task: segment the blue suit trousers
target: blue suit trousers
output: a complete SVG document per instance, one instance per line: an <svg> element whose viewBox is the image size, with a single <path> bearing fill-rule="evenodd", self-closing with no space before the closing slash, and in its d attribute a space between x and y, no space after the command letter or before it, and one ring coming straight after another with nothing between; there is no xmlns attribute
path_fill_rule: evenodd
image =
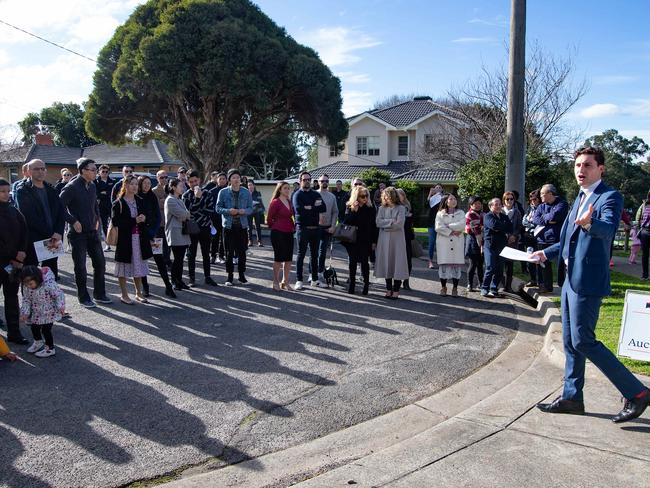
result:
<svg viewBox="0 0 650 488"><path fill-rule="evenodd" d="M609 379L625 398L631 399L645 389L644 385L622 364L612 352L596 339L595 330L598 319L602 297L578 295L571 287L567 278L562 289L562 316L564 351L566 356L563 398L582 402L586 359L588 359Z"/></svg>

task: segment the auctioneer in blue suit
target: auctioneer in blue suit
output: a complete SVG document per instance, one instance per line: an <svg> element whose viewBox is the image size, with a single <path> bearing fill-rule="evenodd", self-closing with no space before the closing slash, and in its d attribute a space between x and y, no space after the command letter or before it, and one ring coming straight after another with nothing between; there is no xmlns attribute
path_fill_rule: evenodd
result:
<svg viewBox="0 0 650 488"><path fill-rule="evenodd" d="M622 195L605 184L598 178L604 169L604 157L602 167L591 166L593 184L583 186L562 228L559 242L543 251L547 259L561 259L567 264L567 278L563 286L561 299L564 348L566 359L563 395L550 404L540 404L539 408L546 412L584 414L583 392L586 358L593 362L615 386L628 401L625 408L612 421L623 422L641 414L650 401L650 391L594 336L602 298L611 293L609 265L611 245L620 221L623 205ZM576 162L575 172L579 182L584 181L584 174L579 168L580 162L587 159L583 154ZM590 222L587 213L593 209ZM575 223L580 218L582 225Z"/></svg>

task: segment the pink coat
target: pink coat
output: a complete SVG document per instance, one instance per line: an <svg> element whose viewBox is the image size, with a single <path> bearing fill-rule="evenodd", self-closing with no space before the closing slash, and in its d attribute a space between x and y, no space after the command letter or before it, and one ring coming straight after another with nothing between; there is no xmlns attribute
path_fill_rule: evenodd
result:
<svg viewBox="0 0 650 488"><path fill-rule="evenodd" d="M53 272L47 267L43 267L41 270L43 277L43 284L34 290L26 286L23 287L23 299L20 312L22 316L27 317L27 323L40 325L53 323L62 319L62 312L65 308L65 299L64 294L57 284Z"/></svg>

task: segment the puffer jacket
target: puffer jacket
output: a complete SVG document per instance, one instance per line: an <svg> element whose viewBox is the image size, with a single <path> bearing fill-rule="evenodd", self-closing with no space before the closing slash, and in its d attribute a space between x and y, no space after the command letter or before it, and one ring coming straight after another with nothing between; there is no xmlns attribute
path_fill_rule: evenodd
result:
<svg viewBox="0 0 650 488"><path fill-rule="evenodd" d="M26 286L23 287L23 299L20 311L21 316L26 317L29 323L39 325L52 323L61 320L62 316L62 312L65 308L65 299L64 294L56 282L53 272L47 267L43 267L41 270L43 277L43 283L37 289L32 289Z"/></svg>

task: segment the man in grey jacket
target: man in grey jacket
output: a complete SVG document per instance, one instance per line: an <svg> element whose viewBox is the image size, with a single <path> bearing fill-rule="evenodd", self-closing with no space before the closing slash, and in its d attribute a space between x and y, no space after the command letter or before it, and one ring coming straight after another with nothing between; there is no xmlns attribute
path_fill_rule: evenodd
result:
<svg viewBox="0 0 650 488"><path fill-rule="evenodd" d="M318 259L318 286L328 286L324 277L325 263L329 246L336 226L338 215L338 206L336 196L329 191L329 177L326 173L319 177L319 191L322 200L326 207L325 212L321 213L319 217L319 223L320 233ZM312 264L310 261L310 271Z"/></svg>

